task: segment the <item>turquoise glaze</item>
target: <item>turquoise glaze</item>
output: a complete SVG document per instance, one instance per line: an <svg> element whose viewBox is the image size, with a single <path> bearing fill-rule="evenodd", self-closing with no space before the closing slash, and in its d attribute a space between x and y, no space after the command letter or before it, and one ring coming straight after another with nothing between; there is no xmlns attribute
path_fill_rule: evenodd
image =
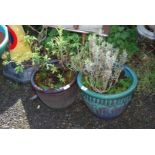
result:
<svg viewBox="0 0 155 155"><path fill-rule="evenodd" d="M8 31L7 27L3 25L0 25L0 33L1 31L4 35L4 38L1 44L0 45L0 57L2 54L5 50L8 43L9 38Z"/></svg>
<svg viewBox="0 0 155 155"><path fill-rule="evenodd" d="M85 102L88 107L93 113L99 117L108 119L111 118L117 117L119 115L124 111L130 101L131 101L133 92L136 88L138 81L137 77L135 73L132 69L127 66L124 67L125 75L131 78L132 79L132 83L130 87L125 91L117 94L113 94L107 95L109 94L103 94L97 93L87 88L81 83L82 75L81 73L78 74L77 81L79 88L81 89L83 98Z"/></svg>

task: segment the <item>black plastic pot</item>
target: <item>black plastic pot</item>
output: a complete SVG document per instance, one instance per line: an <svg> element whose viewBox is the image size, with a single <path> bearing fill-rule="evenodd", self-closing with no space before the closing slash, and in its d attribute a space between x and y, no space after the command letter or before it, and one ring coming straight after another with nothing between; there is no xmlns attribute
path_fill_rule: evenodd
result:
<svg viewBox="0 0 155 155"><path fill-rule="evenodd" d="M10 62L10 63L4 66L3 71L3 75L8 78L14 81L25 84L29 82L30 82L31 76L34 70L34 68L30 67L31 68L23 69L25 70L21 73L16 73L15 68L16 68L16 64L14 62Z"/></svg>
<svg viewBox="0 0 155 155"><path fill-rule="evenodd" d="M65 86L58 89L51 89L45 90L37 86L35 82L35 78L34 80L36 73L40 70L38 69L36 70L32 73L31 82L32 85L36 92L36 93L43 103L44 103L51 108L59 109L61 108L65 108L69 106L74 102L77 95L77 89L76 78L76 74L73 80L68 84Z"/></svg>

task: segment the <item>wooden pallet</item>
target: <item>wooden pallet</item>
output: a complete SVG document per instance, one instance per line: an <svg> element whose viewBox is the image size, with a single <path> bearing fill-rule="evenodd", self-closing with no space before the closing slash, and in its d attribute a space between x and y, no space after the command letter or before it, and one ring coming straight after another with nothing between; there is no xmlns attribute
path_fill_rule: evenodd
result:
<svg viewBox="0 0 155 155"><path fill-rule="evenodd" d="M58 25L64 28L66 30L80 33L85 34L91 33L95 33L101 36L108 36L109 28L109 26L107 25L102 26L104 25ZM53 27L55 28L59 26L57 25L49 25L49 27Z"/></svg>

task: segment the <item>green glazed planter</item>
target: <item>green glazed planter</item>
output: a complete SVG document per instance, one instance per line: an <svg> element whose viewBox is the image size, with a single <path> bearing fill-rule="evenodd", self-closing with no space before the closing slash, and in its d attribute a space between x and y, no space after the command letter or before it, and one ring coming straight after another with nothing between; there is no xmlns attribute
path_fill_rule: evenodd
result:
<svg viewBox="0 0 155 155"><path fill-rule="evenodd" d="M125 75L131 78L132 79L132 83L130 87L125 91L117 94L113 94L107 95L109 94L103 94L97 93L91 90L90 90L83 85L81 81L82 77L82 74L80 73L78 74L77 81L79 87L82 93L83 98L90 111L96 115L101 118L108 119L114 118L118 116L124 111L131 100L133 95L134 91L136 88L138 81L137 77L134 71L130 68L126 66L124 67Z"/></svg>
<svg viewBox="0 0 155 155"><path fill-rule="evenodd" d="M0 25L0 33L3 33L4 37L1 43L0 44L0 57L2 55L6 48L9 40L8 30L6 26L2 25Z"/></svg>

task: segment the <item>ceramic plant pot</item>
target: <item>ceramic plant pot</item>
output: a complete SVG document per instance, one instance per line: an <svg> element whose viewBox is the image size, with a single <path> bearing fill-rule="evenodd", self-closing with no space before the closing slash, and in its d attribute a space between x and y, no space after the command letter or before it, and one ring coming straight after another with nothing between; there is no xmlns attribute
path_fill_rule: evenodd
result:
<svg viewBox="0 0 155 155"><path fill-rule="evenodd" d="M146 28L145 25L138 25L137 28L139 35L141 35L143 37L153 41L155 40L155 33Z"/></svg>
<svg viewBox="0 0 155 155"><path fill-rule="evenodd" d="M31 79L31 83L33 87L36 92L36 93L43 103L44 103L51 108L57 109L64 108L65 108L71 105L75 100L77 93L77 88L76 79L76 75L74 78L70 83L65 86L58 89L51 89L45 90L41 88L38 86L37 85L35 81L35 76L39 69L36 69L33 73Z"/></svg>
<svg viewBox="0 0 155 155"><path fill-rule="evenodd" d="M2 25L0 25L0 56L3 54L8 44L9 38L8 34L8 30L6 26Z"/></svg>
<svg viewBox="0 0 155 155"><path fill-rule="evenodd" d="M111 95L105 94L106 95L98 93L97 93L91 90L90 90L83 85L81 81L82 77L82 74L79 73L77 78L77 82L80 89L82 93L83 98L90 111L100 118L109 119L119 116L126 108L130 101L131 101L133 93L136 88L137 84L137 78L136 74L128 67L126 65L124 69L125 73L125 76L127 76L131 78L132 79L132 83L130 87L125 91L117 94L109 94Z"/></svg>

